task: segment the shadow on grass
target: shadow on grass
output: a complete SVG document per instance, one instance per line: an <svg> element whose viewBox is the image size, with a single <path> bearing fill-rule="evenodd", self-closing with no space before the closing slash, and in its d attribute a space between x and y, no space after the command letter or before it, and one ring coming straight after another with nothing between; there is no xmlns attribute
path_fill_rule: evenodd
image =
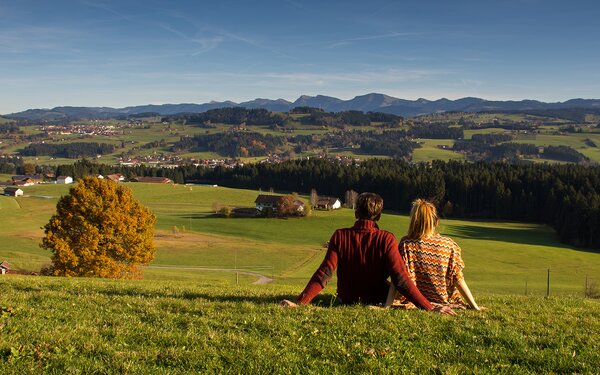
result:
<svg viewBox="0 0 600 375"><path fill-rule="evenodd" d="M189 301L200 300L217 303L242 303L247 302L262 305L277 305L284 299L295 301L296 295L284 294L258 295L250 295L226 293L220 295L208 293L196 292L167 293L159 291L155 292L143 291L132 289L104 289L95 292L111 297L121 297L168 298L181 299ZM317 295L310 304L323 307L336 306L340 305L332 295Z"/></svg>
<svg viewBox="0 0 600 375"><path fill-rule="evenodd" d="M591 248L576 247L559 242L556 233L550 229L546 231L527 229L495 228L486 227L475 225L462 225L444 224L445 232L449 233L449 237L477 240L487 240L514 243L528 245L539 245L543 246L567 248L572 250L591 253L599 253L599 251Z"/></svg>

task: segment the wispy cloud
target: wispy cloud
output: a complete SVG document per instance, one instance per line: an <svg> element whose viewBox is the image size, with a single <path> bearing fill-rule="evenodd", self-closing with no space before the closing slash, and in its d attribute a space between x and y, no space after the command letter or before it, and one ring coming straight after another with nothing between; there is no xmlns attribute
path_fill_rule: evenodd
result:
<svg viewBox="0 0 600 375"><path fill-rule="evenodd" d="M185 41L194 45L194 50L190 55L195 56L205 53L218 47L224 40L224 38L220 36L198 37L193 37L189 36L182 32L167 24L158 24L157 26L166 31L176 36Z"/></svg>
<svg viewBox="0 0 600 375"><path fill-rule="evenodd" d="M49 51L68 52L73 50L68 47L68 41L76 37L76 33L64 28L56 27L30 26L19 26L17 27L0 29L0 53L23 53L32 51L51 52Z"/></svg>
<svg viewBox="0 0 600 375"><path fill-rule="evenodd" d="M352 44L356 42L360 42L376 40L385 39L404 38L415 37L424 35L420 33L408 32L390 32L381 34L359 36L330 40L318 41L300 44L300 46L313 45L324 45L332 48Z"/></svg>
<svg viewBox="0 0 600 375"><path fill-rule="evenodd" d="M415 81L453 74L449 71L440 70L398 69L387 69L383 70L373 70L339 73L292 72L268 72L246 73L219 72L203 73L165 73L161 72L147 73L142 73L143 79L167 79L173 81L179 80L189 82L197 81L204 82L213 80L221 82L228 81L233 82L258 83L278 85L308 86L315 85L319 86L348 83L353 84L373 84Z"/></svg>

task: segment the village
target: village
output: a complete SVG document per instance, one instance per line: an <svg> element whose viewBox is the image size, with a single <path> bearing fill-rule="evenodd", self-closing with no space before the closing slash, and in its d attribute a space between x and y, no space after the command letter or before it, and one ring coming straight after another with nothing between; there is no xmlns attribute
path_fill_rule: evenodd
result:
<svg viewBox="0 0 600 375"><path fill-rule="evenodd" d="M73 134L85 136L113 136L118 134L122 134L122 130L119 130L124 126L120 126L118 130L114 125L99 124L63 124L59 125L41 125L37 129L50 135L69 135Z"/></svg>

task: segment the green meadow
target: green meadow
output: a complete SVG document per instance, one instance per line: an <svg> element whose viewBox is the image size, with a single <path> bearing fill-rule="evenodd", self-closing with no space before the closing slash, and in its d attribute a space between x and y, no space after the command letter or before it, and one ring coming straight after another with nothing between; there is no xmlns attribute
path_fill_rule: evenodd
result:
<svg viewBox="0 0 600 375"><path fill-rule="evenodd" d="M290 219L242 218L226 218L214 215L213 206L251 207L259 191L195 185L170 185L127 183L137 197L157 215L155 243L157 247L156 257L150 266L171 267L145 269L146 278L170 278L179 271L185 278L202 280L207 277L235 280L235 272L199 270L200 268L238 270L260 273L275 279L274 284L302 285L322 260L325 252L324 245L336 228L352 226L353 210L315 211L311 217ZM467 280L475 291L497 294L522 294L545 295L550 269L550 294L567 295L583 295L586 277L589 283L600 277L600 251L567 246L559 242L553 230L545 225L505 222L442 220L440 231L456 240L462 248ZM6 259L18 269L37 271L49 260L50 254L38 246L43 233L41 228L54 212L57 199L68 192L68 186L49 184L25 187L25 197L0 197L0 259ZM380 222L380 227L392 232L399 238L407 231L408 216L389 213L385 213Z"/></svg>
<svg viewBox="0 0 600 375"><path fill-rule="evenodd" d="M478 295L479 303L488 307L484 312L459 311L458 316L450 317L414 310L378 310L363 306L338 306L332 303L330 293L318 297L313 305L294 309L278 307L278 302L298 289L280 285L233 285L208 279L201 282L153 280L130 281L29 277L0 278L3 296L0 306L0 361L3 373L16 374L84 374L279 373L283 374L412 373L515 373L519 374L554 373L595 374L600 366L600 309L597 300L563 297Z"/></svg>
<svg viewBox="0 0 600 375"><path fill-rule="evenodd" d="M223 218L212 215L213 205L251 206L259 192L221 187L127 183L136 197L156 213L156 258L144 272L144 280L109 280L0 275L3 298L0 304L0 359L4 373L320 373L490 373L595 373L600 367L600 300L583 298L586 275L590 291L599 292L600 252L561 245L550 228L538 224L444 220L439 230L455 239L462 246L466 278L479 304L489 308L484 312L459 311L456 318L418 311L380 310L362 306L336 306L335 301L335 280L307 307L287 310L278 306L278 300L297 296L326 253L324 245L336 228L351 226L354 220L352 210L316 211L311 217L295 219ZM45 223L54 212L57 199L68 192L68 185L48 185L25 187L25 196L16 198L0 196L0 258L23 270L36 270L49 261L49 254L38 247ZM408 217L388 212L380 220L380 227L401 236L407 229ZM274 279L270 284L255 284L259 274ZM550 298L545 298L548 269L550 269Z"/></svg>

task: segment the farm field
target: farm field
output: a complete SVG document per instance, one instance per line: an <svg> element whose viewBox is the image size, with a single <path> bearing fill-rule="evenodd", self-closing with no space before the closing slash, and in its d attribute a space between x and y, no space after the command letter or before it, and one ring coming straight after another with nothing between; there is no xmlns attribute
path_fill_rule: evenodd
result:
<svg viewBox="0 0 600 375"><path fill-rule="evenodd" d="M297 219L231 218L215 217L212 212L215 203L233 206L252 206L258 191L205 186L167 185L128 183L134 194L157 215L156 236L157 254L151 266L170 267L145 269L146 279L220 280L229 283L240 281L254 282L256 278L244 274L236 276L234 270L259 273L275 279L273 283L301 287L320 263L325 252L324 244L336 228L352 226L354 213L348 209L336 211L315 211L313 217ZM475 293L545 295L548 269L551 277L551 295L583 295L586 276L589 282L600 282L600 253L567 246L558 242L552 229L542 225L506 222L486 222L455 220L442 220L441 232L452 237L461 245L466 266L465 273L469 284ZM36 271L49 260L49 253L38 247L43 232L41 228L54 212L56 202L60 196L67 193L68 186L51 184L25 187L25 198L0 197L0 258L7 260L17 268ZM401 237L408 227L408 219L405 215L384 214L379 226ZM228 269L228 272L203 270L199 268ZM335 288L330 286L326 292L334 294Z"/></svg>
<svg viewBox="0 0 600 375"><path fill-rule="evenodd" d="M413 155L412 162L430 162L434 160L465 160L465 156L462 154L454 152L450 150L454 144L454 140L438 139L419 139L415 140L422 146L413 151ZM447 148L446 150L441 148L438 146L443 146Z"/></svg>

